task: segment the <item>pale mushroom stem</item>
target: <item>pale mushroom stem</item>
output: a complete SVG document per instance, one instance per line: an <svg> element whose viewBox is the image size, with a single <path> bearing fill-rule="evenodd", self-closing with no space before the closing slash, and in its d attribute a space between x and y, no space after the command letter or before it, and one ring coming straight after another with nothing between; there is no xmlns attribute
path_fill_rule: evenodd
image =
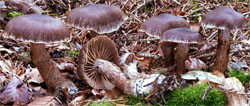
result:
<svg viewBox="0 0 250 106"><path fill-rule="evenodd" d="M223 73L227 70L229 56L230 46L230 31L228 30L219 30L218 33L218 42L216 55L216 59L214 63L213 70L218 70Z"/></svg>
<svg viewBox="0 0 250 106"><path fill-rule="evenodd" d="M45 83L49 90L53 93L57 92L57 87L66 88L63 86L68 84L62 84L65 83L70 83L69 85L73 84L74 86L73 82L70 81L70 82L66 80L59 71L59 70L51 60L50 57L49 53L46 51L45 46L44 44L38 43L30 43L30 45L32 57L33 62L36 66L41 76L45 82Z"/></svg>
<svg viewBox="0 0 250 106"><path fill-rule="evenodd" d="M162 44L161 47L162 50L164 55L164 63L165 67L169 68L170 67L174 65L174 49L176 44L166 43L167 44Z"/></svg>
<svg viewBox="0 0 250 106"><path fill-rule="evenodd" d="M185 72L186 68L185 65L185 61L187 58L189 49L189 45L187 44L177 44L177 45L174 58L175 58L175 60L176 68L175 68L177 73L180 74L186 73Z"/></svg>

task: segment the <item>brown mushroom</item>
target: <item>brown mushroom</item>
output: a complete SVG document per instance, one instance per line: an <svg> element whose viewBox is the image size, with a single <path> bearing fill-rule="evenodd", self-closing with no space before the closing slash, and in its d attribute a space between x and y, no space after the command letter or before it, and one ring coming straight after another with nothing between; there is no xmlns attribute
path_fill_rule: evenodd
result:
<svg viewBox="0 0 250 106"><path fill-rule="evenodd" d="M155 16L146 20L141 26L140 30L138 31L143 32L144 32L150 36L158 38L160 38L163 32L169 29L180 27L187 27L189 26L185 19L182 18L178 16L175 16L171 14L162 13L164 14L161 14L157 16Z"/></svg>
<svg viewBox="0 0 250 106"><path fill-rule="evenodd" d="M117 65L119 65L120 61L119 59L118 51L115 44L111 39L106 36L97 36L89 41L87 44L86 50L84 55L85 59L83 64L83 71L79 71L80 76L83 76L84 80L92 87L96 89L99 89L110 90L115 87L114 83L105 75L99 72L97 66L94 64L97 59L102 59L113 63Z"/></svg>
<svg viewBox="0 0 250 106"><path fill-rule="evenodd" d="M96 33L101 34L113 32L119 29L119 28L127 17L124 13L119 7L110 5L98 4L90 4L88 5L73 9L67 16L66 21L67 24L77 27L80 29L84 30L89 31L91 32L91 36L92 38L96 36Z"/></svg>
<svg viewBox="0 0 250 106"><path fill-rule="evenodd" d="M160 43L160 46L164 54L165 62L166 67L170 67L176 64L176 68L175 68L178 74L181 74L185 72L185 60L187 59L187 55L189 50L189 45L192 44L200 44L205 43L205 41L201 35L199 33L195 32L188 28L184 27L180 28L176 28L165 31L162 35Z"/></svg>
<svg viewBox="0 0 250 106"><path fill-rule="evenodd" d="M30 46L32 57L33 62L36 66L38 69L40 74L44 80L48 88L52 93L56 93L58 89L59 90L63 89L67 89L69 94L73 94L77 91L77 87L74 84L74 83L68 80L62 76L58 69L52 61L50 56L48 52L46 51L45 47L45 43L56 42L63 41L70 37L70 32L66 26L60 21L51 17L46 15L36 14L29 14L31 15L27 15L19 16L10 20L7 24L5 31L5 37L12 38L18 40L29 42L30 42Z"/></svg>
<svg viewBox="0 0 250 106"><path fill-rule="evenodd" d="M246 22L246 21L245 17L241 14L232 9L233 8L228 7L224 6L226 7L220 7L209 12L203 17L202 24L203 27L213 28L217 28L219 29L218 33L218 42L216 55L216 59L214 63L213 70L218 70L223 73L227 70L229 56L230 42L230 30L237 30L242 28Z"/></svg>

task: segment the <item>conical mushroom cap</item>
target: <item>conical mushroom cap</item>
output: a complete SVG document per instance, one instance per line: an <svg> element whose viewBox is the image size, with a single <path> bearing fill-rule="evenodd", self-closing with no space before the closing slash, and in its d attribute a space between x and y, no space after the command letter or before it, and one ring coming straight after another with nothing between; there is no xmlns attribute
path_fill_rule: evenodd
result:
<svg viewBox="0 0 250 106"><path fill-rule="evenodd" d="M118 30L119 28L122 24L127 18L127 17L124 13L119 7L110 5L98 4L89 4L89 5L73 9L67 16L66 21L67 24L75 26L83 30L91 30L96 32L100 34L113 32L114 31Z"/></svg>
<svg viewBox="0 0 250 106"><path fill-rule="evenodd" d="M150 36L152 36L160 38L163 32L170 29L174 28L183 27L187 27L189 26L185 19L182 18L178 16L175 16L171 14L162 13L164 14L161 14L157 16L155 16L146 20L142 25L139 31L144 32L145 32Z"/></svg>
<svg viewBox="0 0 250 106"><path fill-rule="evenodd" d="M202 24L204 27L213 28L227 29L231 30L236 29L241 29L244 25L246 23L246 19L241 13L237 12L231 8L229 7L223 6L225 7L220 7L209 12L203 17Z"/></svg>
<svg viewBox="0 0 250 106"><path fill-rule="evenodd" d="M101 59L109 61L117 65L119 65L119 58L118 51L114 42L109 38L105 36L98 36L92 39L88 42L85 57L86 57L84 65L84 78L88 84L92 87L96 89L99 89L110 90L115 87L115 86L111 80L105 75L102 74L97 71L98 70L94 64L96 59Z"/></svg>
<svg viewBox="0 0 250 106"><path fill-rule="evenodd" d="M70 38L70 32L69 30L63 22L59 20L52 17L46 15L36 14L27 14L29 15L24 15L16 17L12 19L7 23L4 36L8 38L12 38L18 40L22 40L30 42L41 43L45 43L63 41L68 39L66 38Z"/></svg>

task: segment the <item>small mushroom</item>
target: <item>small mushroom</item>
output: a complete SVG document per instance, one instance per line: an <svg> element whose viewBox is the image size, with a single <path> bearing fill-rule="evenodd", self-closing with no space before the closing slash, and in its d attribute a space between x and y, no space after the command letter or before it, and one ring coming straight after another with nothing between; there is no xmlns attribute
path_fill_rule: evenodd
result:
<svg viewBox="0 0 250 106"><path fill-rule="evenodd" d="M48 52L46 51L45 46L46 43L56 42L63 41L70 37L70 32L63 22L46 15L36 14L31 14L27 15L23 15L12 19L8 22L6 27L4 36L10 38L23 41L30 42L30 46L32 57L33 62L36 66L38 69L40 74L44 80L48 88L52 93L56 93L58 91L56 90L66 89L69 91L64 93L74 94L77 90L77 88L74 84L74 83L69 80L68 80L62 76L58 69L52 61L50 56Z"/></svg>
<svg viewBox="0 0 250 106"><path fill-rule="evenodd" d="M73 9L67 16L66 21L67 24L78 27L78 28L84 30L89 31L91 32L91 36L92 38L96 36L98 32L98 34L110 33L115 31L119 29L119 28L126 19L127 17L124 13L119 7L110 5L98 4L90 4L88 5Z"/></svg>
<svg viewBox="0 0 250 106"><path fill-rule="evenodd" d="M176 68L175 68L178 74L181 74L185 72L185 60L187 59L187 55L189 50L189 45L192 44L201 44L205 43L204 37L199 34L200 33L195 32L190 29L185 27L180 27L182 28L176 28L165 31L162 35L161 40L159 43L164 55L166 68L167 67L170 67L174 65L176 65Z"/></svg>
<svg viewBox="0 0 250 106"><path fill-rule="evenodd" d="M162 13L164 14L161 14L157 16L155 16L146 20L141 26L140 30L138 31L143 32L144 32L150 36L157 38L160 38L163 32L169 29L180 27L189 27L189 26L185 19L182 18L178 16L175 16L171 14Z"/></svg>
<svg viewBox="0 0 250 106"><path fill-rule="evenodd" d="M106 36L97 36L89 41L87 44L86 50L84 56L85 57L83 65L83 70L78 70L78 73L82 75L79 76L83 76L82 79L83 79L92 87L96 89L99 89L110 90L115 87L114 83L105 75L99 72L98 70L99 70L97 66L95 65L95 61L98 59L102 59L113 63L117 65L119 65L120 61L120 58L118 54L118 51L115 44L111 39Z"/></svg>
<svg viewBox="0 0 250 106"><path fill-rule="evenodd" d="M246 22L246 18L241 14L232 9L232 8L224 6L225 7L220 7L209 12L203 17L202 23L201 23L203 27L212 28L217 28L219 29L218 34L218 42L216 55L216 59L214 63L213 70L218 70L223 73L227 70L229 56L230 42L230 30L237 30L242 28Z"/></svg>

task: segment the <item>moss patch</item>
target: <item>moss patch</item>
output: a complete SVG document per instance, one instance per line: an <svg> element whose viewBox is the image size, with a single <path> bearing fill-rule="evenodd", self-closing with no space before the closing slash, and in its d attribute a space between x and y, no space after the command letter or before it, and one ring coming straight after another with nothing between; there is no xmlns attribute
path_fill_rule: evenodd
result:
<svg viewBox="0 0 250 106"><path fill-rule="evenodd" d="M166 106L167 105L172 106L184 106L182 105L189 106L223 106L227 103L226 98L222 92L217 91L217 89L216 88L212 88L212 90L208 92L205 100L202 100L202 96L204 92L205 89L209 87L208 85L202 84L203 85L189 86L187 87L182 90L182 91L178 88L168 94L166 94L165 98L167 102Z"/></svg>
<svg viewBox="0 0 250 106"><path fill-rule="evenodd" d="M235 77L240 80L243 85L246 83L249 83L250 81L250 74L245 74L241 71L235 70L233 70L227 74L231 77Z"/></svg>
<svg viewBox="0 0 250 106"><path fill-rule="evenodd" d="M116 106L110 102L106 101L102 101L104 102L98 102L100 103L93 102L86 106Z"/></svg>

